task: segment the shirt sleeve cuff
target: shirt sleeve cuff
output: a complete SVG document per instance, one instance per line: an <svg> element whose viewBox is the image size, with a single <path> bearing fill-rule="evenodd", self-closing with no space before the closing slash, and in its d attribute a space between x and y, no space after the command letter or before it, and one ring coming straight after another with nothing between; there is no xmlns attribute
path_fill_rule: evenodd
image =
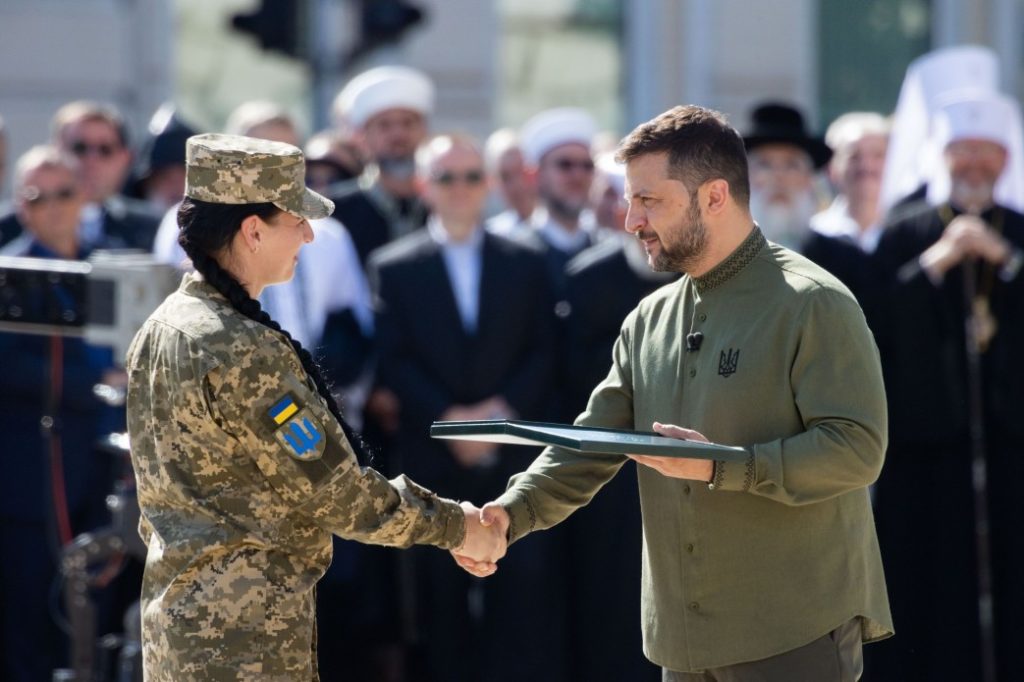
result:
<svg viewBox="0 0 1024 682"><path fill-rule="evenodd" d="M505 509L509 516L510 522L508 530L508 539L509 545L536 529L537 518L535 511L527 496L520 491L510 490L495 500L499 504Z"/></svg>
<svg viewBox="0 0 1024 682"><path fill-rule="evenodd" d="M419 509L420 519L414 541L417 544L427 544L450 550L461 546L466 538L465 512L456 501L440 497L420 486L403 475L391 481L409 507Z"/></svg>
<svg viewBox="0 0 1024 682"><path fill-rule="evenodd" d="M744 492L749 491L753 483L755 468L754 454L750 452L744 461L715 461L713 477L707 488L713 491L722 490Z"/></svg>

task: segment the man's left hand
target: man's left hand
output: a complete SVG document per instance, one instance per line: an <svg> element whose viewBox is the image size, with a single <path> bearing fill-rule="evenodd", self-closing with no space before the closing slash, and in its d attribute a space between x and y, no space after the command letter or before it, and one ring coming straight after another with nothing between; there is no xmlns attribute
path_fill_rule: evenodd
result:
<svg viewBox="0 0 1024 682"><path fill-rule="evenodd" d="M630 458L643 465L650 467L667 477L710 482L713 476L714 464L713 460L639 455L629 455ZM697 431L677 426L654 422L653 427L654 431L660 435L672 438L702 442L709 442L707 438Z"/></svg>

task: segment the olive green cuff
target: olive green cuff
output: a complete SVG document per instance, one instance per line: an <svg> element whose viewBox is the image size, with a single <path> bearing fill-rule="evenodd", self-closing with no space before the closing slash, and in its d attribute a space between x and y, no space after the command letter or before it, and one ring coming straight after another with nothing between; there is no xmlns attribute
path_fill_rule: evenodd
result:
<svg viewBox="0 0 1024 682"><path fill-rule="evenodd" d="M712 479L708 486L708 490L719 491L731 491L748 492L754 483L755 465L754 453L750 452L744 461L715 461Z"/></svg>
<svg viewBox="0 0 1024 682"><path fill-rule="evenodd" d="M510 489L494 501L499 504L505 509L509 516L510 520L507 536L509 545L536 529L537 517L533 507L525 493L515 489Z"/></svg>

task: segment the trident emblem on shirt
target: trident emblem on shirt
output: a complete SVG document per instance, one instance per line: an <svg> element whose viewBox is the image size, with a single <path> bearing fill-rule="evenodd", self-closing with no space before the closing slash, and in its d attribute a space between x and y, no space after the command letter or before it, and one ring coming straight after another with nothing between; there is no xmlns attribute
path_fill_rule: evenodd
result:
<svg viewBox="0 0 1024 682"><path fill-rule="evenodd" d="M718 372L719 375L727 378L736 372L740 350L738 349L735 350L731 349L721 351Z"/></svg>

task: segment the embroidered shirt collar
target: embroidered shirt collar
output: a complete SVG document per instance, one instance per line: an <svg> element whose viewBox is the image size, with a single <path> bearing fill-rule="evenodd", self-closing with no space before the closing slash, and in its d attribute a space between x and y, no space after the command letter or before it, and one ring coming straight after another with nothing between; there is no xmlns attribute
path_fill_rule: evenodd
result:
<svg viewBox="0 0 1024 682"><path fill-rule="evenodd" d="M702 276L693 278L694 285L698 293L704 294L724 283L733 277L754 260L760 251L767 245L767 241L757 224L745 240L723 261Z"/></svg>

